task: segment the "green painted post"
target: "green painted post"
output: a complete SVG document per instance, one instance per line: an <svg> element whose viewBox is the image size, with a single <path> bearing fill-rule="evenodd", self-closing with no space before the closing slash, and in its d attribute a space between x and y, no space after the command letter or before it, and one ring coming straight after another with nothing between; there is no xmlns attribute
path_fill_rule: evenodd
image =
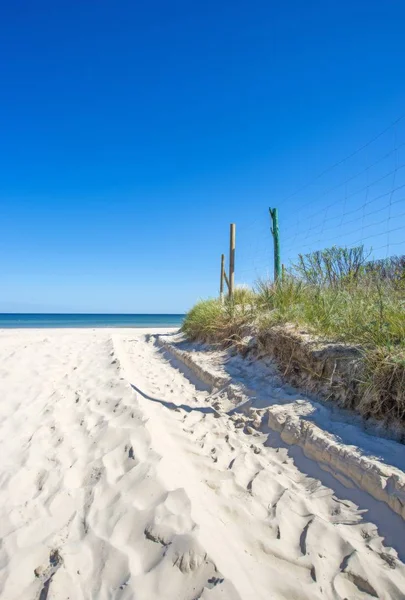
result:
<svg viewBox="0 0 405 600"><path fill-rule="evenodd" d="M277 282L281 280L281 269L280 246L279 234L278 215L278 208L269 208L270 216L272 220L272 224L271 231L273 236L274 246L274 281Z"/></svg>

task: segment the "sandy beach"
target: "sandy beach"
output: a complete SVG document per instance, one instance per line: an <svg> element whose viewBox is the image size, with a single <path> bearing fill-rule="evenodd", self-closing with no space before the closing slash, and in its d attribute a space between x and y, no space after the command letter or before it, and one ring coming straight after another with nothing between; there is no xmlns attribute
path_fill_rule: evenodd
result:
<svg viewBox="0 0 405 600"><path fill-rule="evenodd" d="M105 600L109 599L168 600L362 599L377 598L398 600L405 598L404 521L384 503L373 500L374 511L367 512L368 495L359 490L336 486L319 475L314 461L297 460L274 436L270 444L255 426L246 427L237 416L216 410L210 388L162 352L152 334L163 330L122 329L6 330L0 331L0 511L0 595L3 600ZM385 531L372 516L383 515Z"/></svg>

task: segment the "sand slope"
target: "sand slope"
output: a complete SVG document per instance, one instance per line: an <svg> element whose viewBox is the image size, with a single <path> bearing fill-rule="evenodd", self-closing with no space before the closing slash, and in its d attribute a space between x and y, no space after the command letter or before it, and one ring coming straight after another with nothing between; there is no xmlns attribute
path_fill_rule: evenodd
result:
<svg viewBox="0 0 405 600"><path fill-rule="evenodd" d="M219 417L202 382L192 381L166 361L153 339L139 331L76 331L2 331L0 339L0 594L2 599L174 599L310 599L405 598L405 568L394 549L385 547L377 529L355 505L297 467L285 448L269 443L239 415Z"/></svg>

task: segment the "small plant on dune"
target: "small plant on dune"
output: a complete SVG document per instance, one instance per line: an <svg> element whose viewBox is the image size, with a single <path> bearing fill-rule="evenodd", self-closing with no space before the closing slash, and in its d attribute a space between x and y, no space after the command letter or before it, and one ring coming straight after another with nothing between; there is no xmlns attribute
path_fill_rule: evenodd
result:
<svg viewBox="0 0 405 600"><path fill-rule="evenodd" d="M218 326L222 317L222 307L221 302L217 299L209 299L198 302L186 315L181 328L182 332L191 340L196 340L204 342L215 342L216 340Z"/></svg>
<svg viewBox="0 0 405 600"><path fill-rule="evenodd" d="M239 312L247 312L252 311L255 305L256 301L256 295L252 289L245 285L239 285L235 287L233 298L231 301L227 299L226 300L228 304L233 306L238 307Z"/></svg>
<svg viewBox="0 0 405 600"><path fill-rule="evenodd" d="M240 286L235 289L234 296L232 300L225 298L223 302L218 299L211 299L199 302L187 313L183 322L182 330L187 337L192 340L197 340L210 343L217 343L223 345L229 345L233 343L237 343L241 338L243 334L243 329L254 319L255 313L255 296L252 290L244 286Z"/></svg>
<svg viewBox="0 0 405 600"><path fill-rule="evenodd" d="M335 246L303 255L299 254L297 263L293 265L292 272L305 282L314 285L325 285L334 286L355 280L360 276L372 251L366 252L363 245L352 248L339 247Z"/></svg>
<svg viewBox="0 0 405 600"><path fill-rule="evenodd" d="M275 286L273 282L263 279L259 279L256 283L255 287L256 297L256 303L259 310L273 310L275 307L274 297L275 295Z"/></svg>
<svg viewBox="0 0 405 600"><path fill-rule="evenodd" d="M374 279L378 279L384 281L389 281L393 284L395 288L400 290L405 291L405 256L394 256L387 258L373 261L369 261L364 267L364 273Z"/></svg>
<svg viewBox="0 0 405 600"><path fill-rule="evenodd" d="M286 276L283 280L277 283L261 280L257 282L255 287L256 297L257 316L260 328L274 324L290 321L296 321L302 303L305 299L306 287L303 282L291 276Z"/></svg>

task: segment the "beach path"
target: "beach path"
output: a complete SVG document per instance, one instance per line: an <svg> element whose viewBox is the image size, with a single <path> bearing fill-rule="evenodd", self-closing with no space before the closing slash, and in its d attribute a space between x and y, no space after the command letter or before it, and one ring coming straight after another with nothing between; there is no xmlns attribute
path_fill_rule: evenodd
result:
<svg viewBox="0 0 405 600"><path fill-rule="evenodd" d="M345 488L326 485L321 475L293 459L285 446L266 442L263 434L245 425L238 415L219 414L213 407L209 388L166 358L149 333L140 330L12 330L0 332L0 597L5 600L129 599L144 600L332 599L405 598L405 570L401 546L389 548L362 506L345 496ZM403 538L404 522L383 505L389 527Z"/></svg>

